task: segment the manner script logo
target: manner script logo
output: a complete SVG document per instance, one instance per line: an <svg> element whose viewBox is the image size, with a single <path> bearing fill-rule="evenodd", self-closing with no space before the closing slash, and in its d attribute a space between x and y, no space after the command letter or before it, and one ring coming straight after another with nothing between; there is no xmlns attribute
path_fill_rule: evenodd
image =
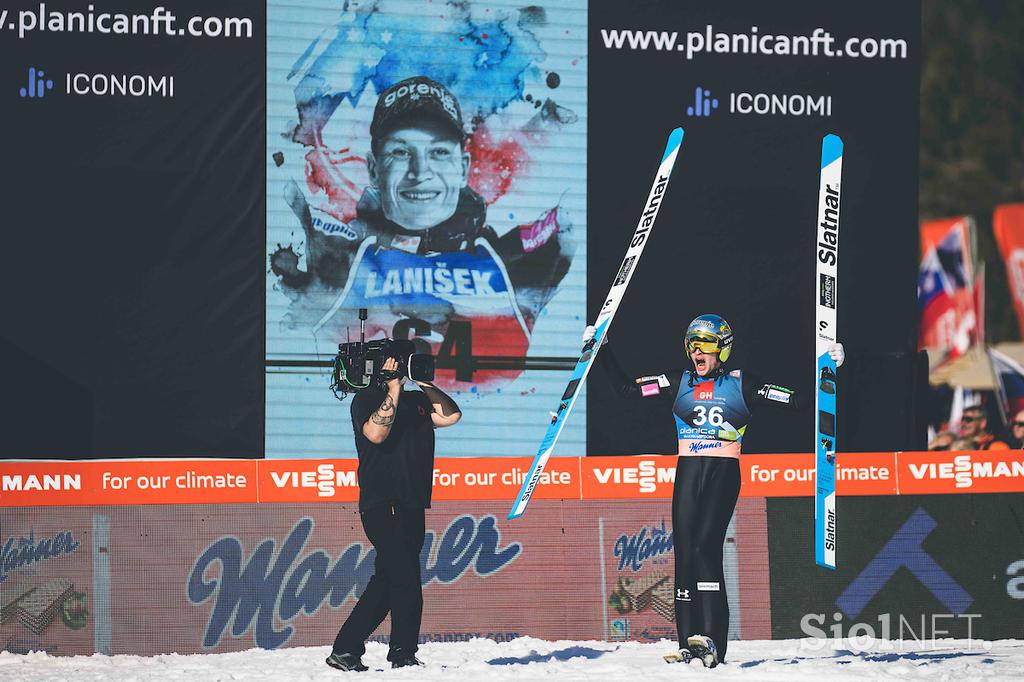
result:
<svg viewBox="0 0 1024 682"><path fill-rule="evenodd" d="M213 601L203 640L204 649L216 647L227 630L237 639L252 629L253 642L258 648L273 649L285 645L295 632L293 620L301 614L313 615L324 602L337 609L349 598L362 593L374 572L376 552L371 546L364 554L362 543L351 543L334 558L322 549L307 551L306 546L314 529L314 520L306 517L298 521L283 540L268 536L258 541L251 553L247 552L240 539L234 535L221 537L207 546L196 559L187 581L186 593L190 603L196 606ZM522 545L516 541L502 547L501 533L492 514L480 517L464 514L453 519L441 534L427 529L419 559L422 584L456 582L469 572L474 577L486 577L510 565L522 553ZM327 528L326 532L333 535L336 528Z"/></svg>
<svg viewBox="0 0 1024 682"><path fill-rule="evenodd" d="M15 570L25 568L44 561L72 553L79 548L80 542L76 540L70 530L56 532L52 537L43 536L37 539L32 530L28 536L22 536L16 539L12 536L7 539L0 549L0 581L6 580L9 573Z"/></svg>
<svg viewBox="0 0 1024 682"><path fill-rule="evenodd" d="M643 527L636 533L631 535L623 534L618 537L614 545L614 556L619 559L618 570L621 571L628 567L635 572L640 571L647 560L673 551L672 533L666 528L666 524L663 520L660 526Z"/></svg>

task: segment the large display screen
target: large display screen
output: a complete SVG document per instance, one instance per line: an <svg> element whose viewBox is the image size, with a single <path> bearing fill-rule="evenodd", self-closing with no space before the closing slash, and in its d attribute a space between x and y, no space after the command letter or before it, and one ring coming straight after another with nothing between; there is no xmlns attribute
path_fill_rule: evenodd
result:
<svg viewBox="0 0 1024 682"><path fill-rule="evenodd" d="M440 3L387 0L369 5L271 1L268 5L267 108L267 205L266 456L311 457L355 455L347 404L339 404L329 389L330 369L324 366L342 342L360 339L359 308L367 308L365 339L408 338L437 357L437 384L464 407L460 427L439 433L438 455L460 456L524 454L537 446L564 385L565 373L578 354L586 301L586 2L561 0L517 9L498 2ZM580 409L561 436L566 455L583 453L586 415Z"/></svg>

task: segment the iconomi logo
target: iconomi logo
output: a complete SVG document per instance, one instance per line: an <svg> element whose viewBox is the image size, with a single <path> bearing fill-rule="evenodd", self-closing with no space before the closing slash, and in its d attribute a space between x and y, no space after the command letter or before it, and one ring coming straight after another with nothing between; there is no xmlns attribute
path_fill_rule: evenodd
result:
<svg viewBox="0 0 1024 682"><path fill-rule="evenodd" d="M19 91L20 97L36 98L40 98L44 97L46 90L51 90L53 87L53 81L49 79L45 79L45 72L41 69L38 70L34 67L29 67L28 72L28 80L27 87L21 87Z"/></svg>
<svg viewBox="0 0 1024 682"><path fill-rule="evenodd" d="M64 86L55 90L55 81L47 77L43 69L29 67L26 83L19 88L19 96L23 98L42 99L48 90L54 90L70 96L151 97L173 98L175 94L175 76L121 73L96 73L92 74L68 72L61 79ZM330 227L325 225L316 225L320 231L331 232Z"/></svg>
<svg viewBox="0 0 1024 682"><path fill-rule="evenodd" d="M813 93L731 92L722 101L722 109L733 115L809 116L828 117L832 116L832 96ZM698 86L694 90L694 99L692 104L686 107L686 114L691 117L709 117L719 108L720 100L712 96L709 89Z"/></svg>
<svg viewBox="0 0 1024 682"><path fill-rule="evenodd" d="M713 109L717 109L719 103L718 99L713 99L709 90L704 89L700 86L695 88L695 100L693 105L687 107L687 115L692 116L710 116Z"/></svg>

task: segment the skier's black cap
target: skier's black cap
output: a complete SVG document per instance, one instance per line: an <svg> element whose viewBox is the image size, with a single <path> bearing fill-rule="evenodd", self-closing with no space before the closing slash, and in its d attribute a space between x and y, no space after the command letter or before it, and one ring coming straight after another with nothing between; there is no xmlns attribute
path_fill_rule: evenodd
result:
<svg viewBox="0 0 1024 682"><path fill-rule="evenodd" d="M400 81L386 89L380 96L377 102L370 128L371 137L376 139L399 127L418 124L426 120L435 121L451 131L454 137L461 142L465 136L460 106L457 100L448 89L439 83L425 76L417 76Z"/></svg>

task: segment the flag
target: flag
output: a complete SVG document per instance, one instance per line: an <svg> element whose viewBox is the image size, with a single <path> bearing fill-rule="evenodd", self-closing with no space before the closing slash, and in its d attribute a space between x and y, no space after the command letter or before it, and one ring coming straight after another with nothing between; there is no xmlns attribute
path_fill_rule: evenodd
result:
<svg viewBox="0 0 1024 682"><path fill-rule="evenodd" d="M1001 254L1004 260L1009 288L1014 301L1021 335L1024 336L1024 203L998 205L993 214L993 231Z"/></svg>
<svg viewBox="0 0 1024 682"><path fill-rule="evenodd" d="M954 288L948 278L938 258L936 249L932 248L922 260L919 271L918 282L918 306L922 339L926 336L926 330L930 331L938 326L941 320L948 317L949 312L953 306L953 300ZM943 347L938 344L923 343L922 346Z"/></svg>
<svg viewBox="0 0 1024 682"><path fill-rule="evenodd" d="M976 224L970 216L958 216L958 217L922 222L919 231L922 256L926 255L933 247L939 250L941 259L945 262L952 260L961 260L954 266L961 271L963 280L970 282L974 280L974 255L976 251Z"/></svg>
<svg viewBox="0 0 1024 682"><path fill-rule="evenodd" d="M918 301L920 325L919 347L935 349L943 353L942 362L961 356L979 340L981 332L981 312L978 306L980 293L975 287L972 249L973 221L965 217L924 223L921 227L922 246L925 250L920 264L918 282Z"/></svg>
<svg viewBox="0 0 1024 682"><path fill-rule="evenodd" d="M1024 409L1024 369L1017 361L1005 354L993 348L989 348L988 352L991 361L997 396L1007 425L1015 414Z"/></svg>

